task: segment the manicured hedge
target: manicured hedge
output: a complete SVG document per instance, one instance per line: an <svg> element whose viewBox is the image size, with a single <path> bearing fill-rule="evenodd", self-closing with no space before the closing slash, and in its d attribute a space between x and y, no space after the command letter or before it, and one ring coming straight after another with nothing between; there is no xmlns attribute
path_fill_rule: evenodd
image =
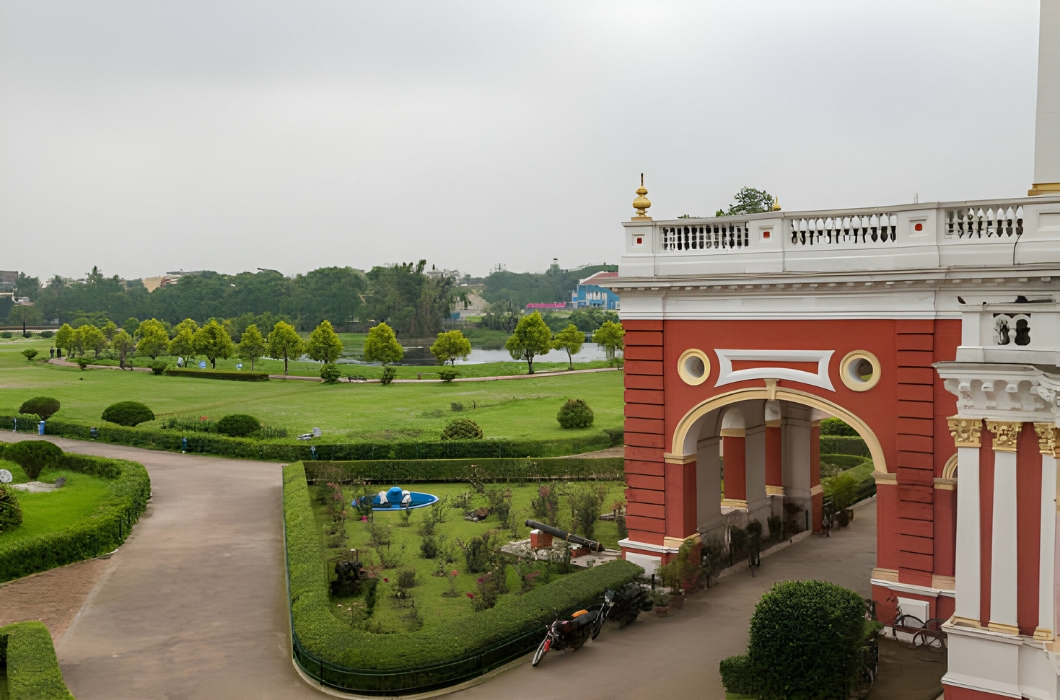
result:
<svg viewBox="0 0 1060 700"><path fill-rule="evenodd" d="M514 482L552 479L619 480L624 479L624 459L620 457L607 458L541 458L410 460L320 461L306 463L305 468L309 481L347 482L357 479L375 482L400 483L423 482L467 482L470 475L470 465L476 465L483 481Z"/></svg>
<svg viewBox="0 0 1060 700"><path fill-rule="evenodd" d="M187 437L187 451L238 458L283 461L314 460L376 460L537 457L559 456L599 450L612 446L613 439L607 430L552 440L475 440L360 442L340 444L324 444L311 441L288 443L262 442L246 438L234 438L208 433L184 434L180 431L146 427L128 428L112 425L92 426L53 420L46 422L46 434L83 440L94 439L104 442L163 450L179 451L183 449L182 437ZM38 422L21 415L18 419L18 431L36 431ZM0 420L0 430L12 426L14 417L4 415ZM91 427L97 427L98 436L93 438L90 433Z"/></svg>
<svg viewBox="0 0 1060 700"><path fill-rule="evenodd" d="M872 456L862 437L834 436L821 435L820 438L820 453L854 455L864 457Z"/></svg>
<svg viewBox="0 0 1060 700"><path fill-rule="evenodd" d="M470 614L455 623L436 630L378 635L350 627L331 613L327 572L322 564L325 555L312 509L303 463L294 463L284 468L284 518L295 659L308 674L329 686L371 694L407 693L448 686L481 675L532 650L540 641L540 632L557 611L564 613L598 603L606 589L620 586L644 572L640 567L621 560L587 569L522 595L502 600L495 608Z"/></svg>
<svg viewBox="0 0 1060 700"><path fill-rule="evenodd" d="M73 696L66 687L58 664L50 633L45 625L38 621L27 621L0 627L0 660L6 660L7 688L10 700L73 700Z"/></svg>
<svg viewBox="0 0 1060 700"><path fill-rule="evenodd" d="M175 368L168 368L162 373L166 376L177 376L212 379L242 381L269 381L269 376L268 372L248 371L212 370L206 370Z"/></svg>
<svg viewBox="0 0 1060 700"><path fill-rule="evenodd" d="M107 553L121 545L145 508L151 490L149 478L145 468L137 463L68 453L64 453L57 466L62 469L75 471L110 480L111 497L93 517L79 522L64 530L12 542L7 545L0 544L0 582L6 581Z"/></svg>
<svg viewBox="0 0 1060 700"><path fill-rule="evenodd" d="M866 457L847 454L820 454L820 462L833 464L838 466L844 470L855 467L865 462Z"/></svg>

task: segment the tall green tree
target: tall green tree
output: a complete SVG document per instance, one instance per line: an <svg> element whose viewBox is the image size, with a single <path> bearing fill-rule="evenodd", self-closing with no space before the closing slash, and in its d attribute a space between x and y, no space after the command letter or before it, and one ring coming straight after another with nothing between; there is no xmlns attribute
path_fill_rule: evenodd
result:
<svg viewBox="0 0 1060 700"><path fill-rule="evenodd" d="M334 363L341 355L343 348L343 344L334 330L330 321L324 319L312 333L305 347L305 352L311 359L329 364Z"/></svg>
<svg viewBox="0 0 1060 700"><path fill-rule="evenodd" d="M135 338L140 322L136 317L128 317L122 325L122 329L126 331L126 333Z"/></svg>
<svg viewBox="0 0 1060 700"><path fill-rule="evenodd" d="M287 375L289 359L300 357L304 351L304 343L293 326L280 320L275 325L273 329L269 334L267 340L267 355L271 358L284 361L284 374Z"/></svg>
<svg viewBox="0 0 1060 700"><path fill-rule="evenodd" d="M379 323L369 331L364 347L364 357L367 362L379 362L385 366L401 360L404 354L404 349L398 342L392 328L385 323Z"/></svg>
<svg viewBox="0 0 1060 700"><path fill-rule="evenodd" d="M744 186L734 197L736 203L729 206L727 210L717 210L715 216L733 216L768 212L773 210L777 200L766 191Z"/></svg>
<svg viewBox="0 0 1060 700"><path fill-rule="evenodd" d="M139 339L137 346L138 354L151 357L153 361L168 349L169 341L169 335L164 325L156 319L152 318L144 321L139 326L137 332Z"/></svg>
<svg viewBox="0 0 1060 700"><path fill-rule="evenodd" d="M132 337L123 329L119 329L115 332L111 342L111 348L119 355L119 366L124 369L126 362L129 361L130 355L135 348L135 343Z"/></svg>
<svg viewBox="0 0 1060 700"><path fill-rule="evenodd" d="M243 329L240 341L237 347L237 354L242 359L251 362L253 372L256 361L260 360L266 353L266 347L265 340L258 329L257 325L252 324Z"/></svg>
<svg viewBox="0 0 1060 700"><path fill-rule="evenodd" d="M573 371L573 363L572 356L580 352L585 340L585 333L572 323L554 336L552 343L553 349L566 351L568 355L569 369Z"/></svg>
<svg viewBox="0 0 1060 700"><path fill-rule="evenodd" d="M197 354L194 331L186 327L179 330L168 346L168 354L179 358L183 358L185 366L188 366Z"/></svg>
<svg viewBox="0 0 1060 700"><path fill-rule="evenodd" d="M84 348L94 352L94 357L98 358L101 351L105 349L108 345L106 337L102 330L94 325L90 324L82 325L78 330L80 331Z"/></svg>
<svg viewBox="0 0 1060 700"><path fill-rule="evenodd" d="M613 361L615 357L616 351L624 347L624 342L623 340L625 332L621 324L610 321L605 321L592 337L594 343L603 348L609 361Z"/></svg>
<svg viewBox="0 0 1060 700"><path fill-rule="evenodd" d="M19 272L14 287L14 296L17 298L27 297L32 301L36 301L39 297L42 288L39 278L26 275L24 272Z"/></svg>
<svg viewBox="0 0 1060 700"><path fill-rule="evenodd" d="M431 345L430 350L435 357L439 364L449 364L454 365L457 358L466 360L471 353L472 347L470 342L459 329L446 332L439 333L435 342Z"/></svg>
<svg viewBox="0 0 1060 700"><path fill-rule="evenodd" d="M56 331L54 339L55 347L61 350L66 350L68 356L73 353L74 345L74 329L68 324L65 323Z"/></svg>
<svg viewBox="0 0 1060 700"><path fill-rule="evenodd" d="M513 333L506 342L505 346L512 358L516 360L526 360L528 364L528 374L534 374L533 364L534 356L547 354L551 348L552 335L550 329L537 311L520 319Z"/></svg>
<svg viewBox="0 0 1060 700"><path fill-rule="evenodd" d="M369 289L365 310L360 317L385 323L403 336L415 338L433 335L441 329L442 324L457 301L467 301L467 294L457 287L455 278L433 271L425 272L426 260L420 260L417 264L407 263L384 267L375 267L368 273Z"/></svg>
<svg viewBox="0 0 1060 700"><path fill-rule="evenodd" d="M234 353L235 347L228 333L216 319L212 319L195 333L194 338L195 351L209 360L212 368L216 369L216 359L221 358L226 359Z"/></svg>
<svg viewBox="0 0 1060 700"><path fill-rule="evenodd" d="M112 341L113 337L118 329L117 324L110 320L107 320L103 327L101 329L108 342Z"/></svg>

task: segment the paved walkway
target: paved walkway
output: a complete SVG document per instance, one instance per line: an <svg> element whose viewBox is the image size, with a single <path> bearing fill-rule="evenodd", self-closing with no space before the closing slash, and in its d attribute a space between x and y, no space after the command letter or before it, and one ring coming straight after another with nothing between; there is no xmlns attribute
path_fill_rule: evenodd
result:
<svg viewBox="0 0 1060 700"><path fill-rule="evenodd" d="M296 675L290 660L281 518L281 478L278 464L186 455L95 443L49 438L67 451L131 459L145 464L152 479L153 498L129 539L107 563L107 567L57 647L61 668L72 693L80 700L103 698L323 698ZM20 434L0 433L0 440L34 439Z"/></svg>

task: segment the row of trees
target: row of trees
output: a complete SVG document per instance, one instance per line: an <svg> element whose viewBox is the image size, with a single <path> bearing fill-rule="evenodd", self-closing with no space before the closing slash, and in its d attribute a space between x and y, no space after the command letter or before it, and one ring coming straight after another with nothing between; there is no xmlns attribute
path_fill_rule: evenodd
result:
<svg viewBox="0 0 1060 700"><path fill-rule="evenodd" d="M126 281L116 276L107 277L95 266L83 281L75 281L55 276L42 285L39 279L21 274L14 293L31 298L33 306L0 309L0 314L13 323L39 323L56 319L77 326L97 322L99 318L153 318L173 325L190 318L201 324L218 317L271 316L272 324L280 319L306 332L328 319L340 324L358 321L383 321L399 332L414 337L436 333L453 308L467 298L452 276L426 270L426 260L374 268L367 273L348 267L326 267L288 278L273 269L229 275L208 271L185 274L178 283L148 292L140 280Z"/></svg>
<svg viewBox="0 0 1060 700"><path fill-rule="evenodd" d="M83 357L86 352L93 352L97 359L108 347L118 357L121 368L136 354L156 360L161 354L181 358L184 363L190 363L203 356L216 369L216 360L237 357L251 363L251 370L263 356L284 361L284 374L288 373L289 361L307 354L311 359L331 365L341 356L344 346L329 321L323 320L305 341L292 325L284 321L277 321L265 337L254 323L243 329L237 344L226 326L214 319L201 326L189 317L172 328L172 332L162 321L151 319L141 322L131 319L121 329L111 320L101 327L86 322L76 328L66 323L55 334L55 345L71 356Z"/></svg>
<svg viewBox="0 0 1060 700"><path fill-rule="evenodd" d="M537 311L520 319L511 335L505 343L505 347L513 359L526 361L528 365L528 374L534 374L533 361L536 356L545 354L552 350L564 350L568 353L569 368L573 369L572 356L580 351L585 340L585 334L572 323L555 335ZM617 350L623 347L624 330L619 323L607 320L593 333L592 340L604 348L609 360L613 360Z"/></svg>

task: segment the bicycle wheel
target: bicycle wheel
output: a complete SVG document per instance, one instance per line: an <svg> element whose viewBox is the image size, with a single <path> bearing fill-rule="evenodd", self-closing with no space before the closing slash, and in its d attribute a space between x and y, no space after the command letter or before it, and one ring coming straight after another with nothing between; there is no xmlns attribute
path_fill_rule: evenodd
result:
<svg viewBox="0 0 1060 700"><path fill-rule="evenodd" d="M542 641L537 649L534 654L532 661L532 666L536 667L546 652L545 648L548 638L546 634L546 638Z"/></svg>
<svg viewBox="0 0 1060 700"><path fill-rule="evenodd" d="M912 642L915 647L922 647L928 650L935 651L941 651L944 647L944 640L938 633L931 633L927 630L920 630L914 634Z"/></svg>
<svg viewBox="0 0 1060 700"><path fill-rule="evenodd" d="M874 672L866 666L862 666L859 670L857 677L855 681L854 696L860 699L865 698L869 695L874 684Z"/></svg>

